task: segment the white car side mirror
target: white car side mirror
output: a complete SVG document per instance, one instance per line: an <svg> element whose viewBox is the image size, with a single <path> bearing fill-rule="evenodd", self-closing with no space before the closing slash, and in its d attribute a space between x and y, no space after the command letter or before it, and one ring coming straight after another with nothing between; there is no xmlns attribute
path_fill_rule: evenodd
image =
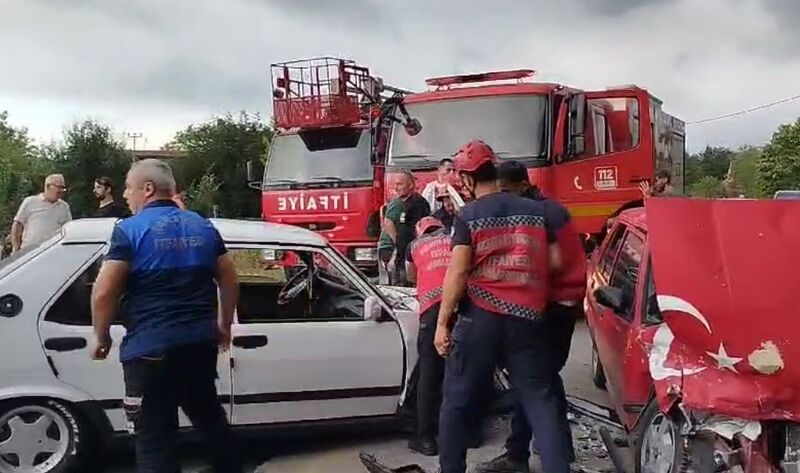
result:
<svg viewBox="0 0 800 473"><path fill-rule="evenodd" d="M368 321L377 321L381 317L382 313L382 306L378 297L374 296L370 296L365 299L364 304L364 319Z"/></svg>

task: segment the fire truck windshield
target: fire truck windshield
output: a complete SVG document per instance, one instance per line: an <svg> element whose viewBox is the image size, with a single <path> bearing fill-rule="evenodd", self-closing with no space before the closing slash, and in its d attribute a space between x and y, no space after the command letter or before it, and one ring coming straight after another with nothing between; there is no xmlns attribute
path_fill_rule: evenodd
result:
<svg viewBox="0 0 800 473"><path fill-rule="evenodd" d="M452 156L462 144L474 139L482 139L493 148L501 159L545 159L547 154L546 129L547 97L538 95L519 96L497 96L414 103L406 105L409 115L419 120L423 129L417 136L410 136L397 124L393 135L389 164L413 168L433 167L443 158Z"/></svg>
<svg viewBox="0 0 800 473"><path fill-rule="evenodd" d="M373 172L370 162L370 136L367 130L359 128L339 128L275 135L265 172L264 187L275 187L340 186L369 182L373 179Z"/></svg>

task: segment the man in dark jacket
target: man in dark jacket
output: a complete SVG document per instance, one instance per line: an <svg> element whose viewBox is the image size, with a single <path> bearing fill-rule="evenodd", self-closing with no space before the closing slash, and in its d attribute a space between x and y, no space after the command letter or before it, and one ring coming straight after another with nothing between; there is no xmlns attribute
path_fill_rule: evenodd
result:
<svg viewBox="0 0 800 473"><path fill-rule="evenodd" d="M560 203L546 198L537 187L530 184L526 167L520 163L515 161L505 161L497 166L501 189L524 197L543 202L548 208L549 212L560 215L559 219L567 222L556 233L556 238L561 250L563 270L552 279L548 305L545 312L544 321L547 338L556 341L553 355L542 358L552 360L553 365L554 387L558 390L561 431L569 443L571 458L574 462L574 452L569 422L567 418L567 403L565 390L559 372L565 365L569 355L576 320L581 314L586 282L585 256L582 243L572 224L568 211ZM506 443L506 451L495 459L478 465L475 472L484 473L529 473L530 444L532 437L531 425L518 407L512 419L512 431Z"/></svg>

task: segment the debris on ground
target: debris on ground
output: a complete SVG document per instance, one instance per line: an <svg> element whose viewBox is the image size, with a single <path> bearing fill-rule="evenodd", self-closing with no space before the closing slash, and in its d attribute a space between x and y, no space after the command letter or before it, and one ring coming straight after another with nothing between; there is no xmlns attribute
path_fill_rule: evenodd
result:
<svg viewBox="0 0 800 473"><path fill-rule="evenodd" d="M613 410L582 399L570 397L568 418L571 426L576 457L576 461L572 468L573 473L606 473L615 471L609 453L601 436L600 429L606 429L616 446L623 447L627 445L626 435ZM409 451L399 455L397 451L382 451L362 452L359 457L369 473L429 473L437 471L437 459L417 455ZM502 452L504 441L508 434L511 416L509 415L493 418L487 430L487 444L479 449L470 451L467 464L472 465L491 459ZM533 456L532 471L539 472L538 456Z"/></svg>

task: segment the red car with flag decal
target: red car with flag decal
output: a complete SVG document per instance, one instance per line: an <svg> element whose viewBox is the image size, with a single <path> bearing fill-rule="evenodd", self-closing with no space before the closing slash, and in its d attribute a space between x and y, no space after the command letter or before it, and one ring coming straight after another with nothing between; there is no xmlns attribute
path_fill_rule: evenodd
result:
<svg viewBox="0 0 800 473"><path fill-rule="evenodd" d="M638 472L779 472L800 471L800 370L793 364L800 352L792 337L800 314L800 275L789 262L799 261L800 206L797 202L774 200L706 200L659 198L647 200L645 208L622 212L590 261L586 310L593 341L593 378L596 385L607 388L617 413L632 435Z"/></svg>

